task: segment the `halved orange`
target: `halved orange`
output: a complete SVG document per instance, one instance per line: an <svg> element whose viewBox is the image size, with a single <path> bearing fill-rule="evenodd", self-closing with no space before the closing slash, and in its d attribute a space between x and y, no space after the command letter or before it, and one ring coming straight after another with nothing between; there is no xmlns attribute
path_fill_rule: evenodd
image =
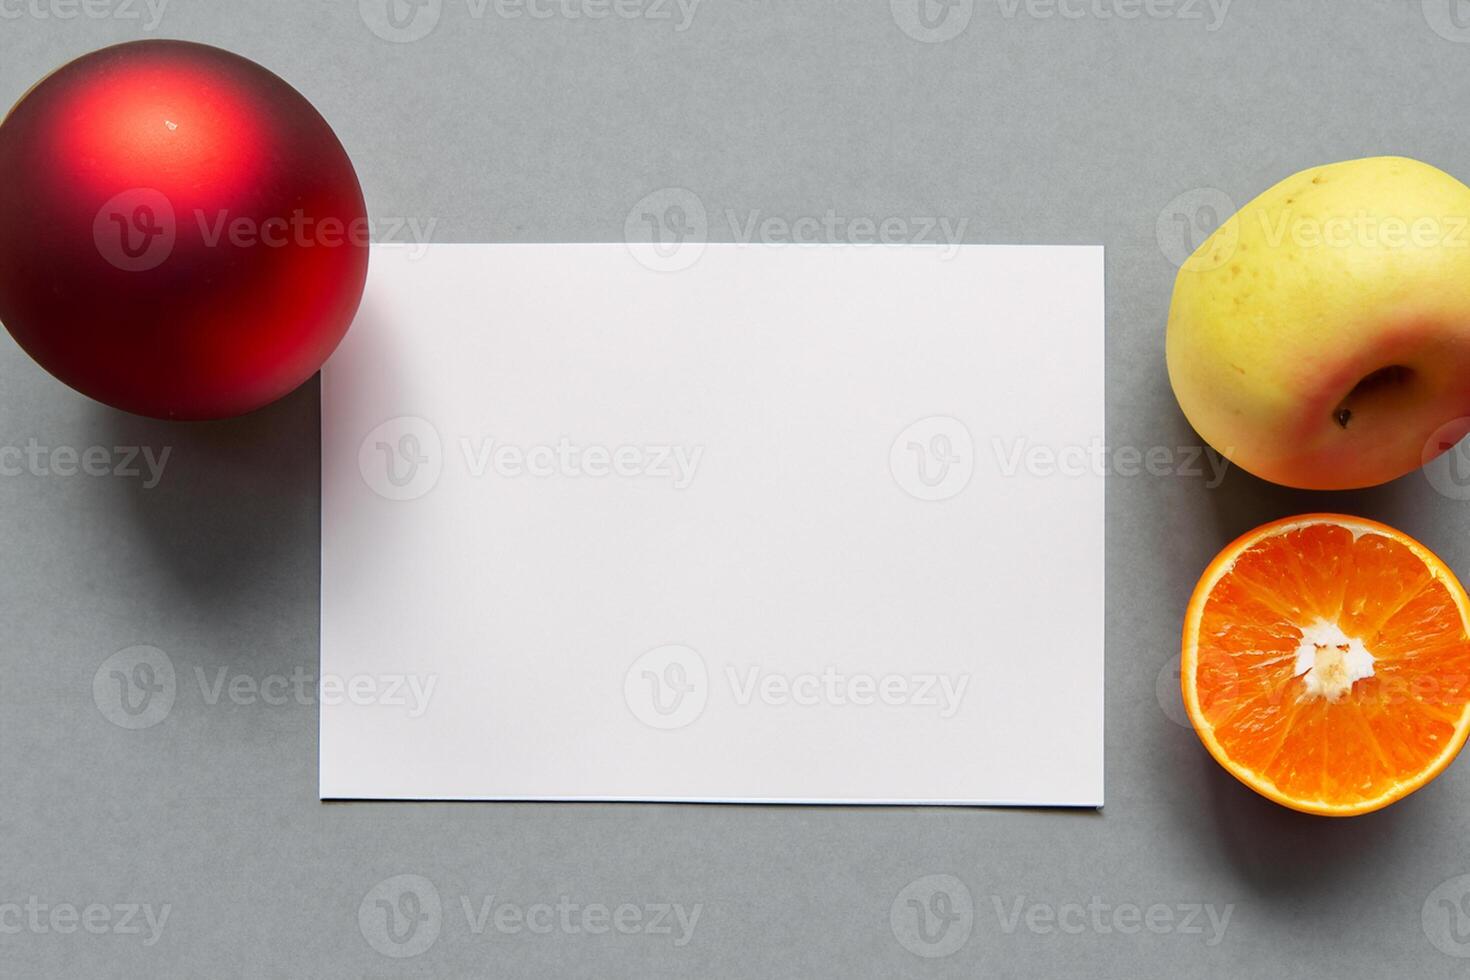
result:
<svg viewBox="0 0 1470 980"><path fill-rule="evenodd" d="M1455 758L1470 731L1470 600L1451 570L1425 546L1393 528L1365 519L1329 514L1311 514L1273 522L1243 535L1215 558L1197 585L1185 616L1181 665L1184 705L1202 742L1221 765L1256 792L1293 809L1331 816L1355 816L1387 806L1429 783Z"/></svg>

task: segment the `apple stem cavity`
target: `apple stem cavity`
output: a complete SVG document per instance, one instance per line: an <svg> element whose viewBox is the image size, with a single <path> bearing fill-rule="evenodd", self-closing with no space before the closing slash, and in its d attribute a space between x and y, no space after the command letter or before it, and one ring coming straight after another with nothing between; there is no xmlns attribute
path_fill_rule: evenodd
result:
<svg viewBox="0 0 1470 980"><path fill-rule="evenodd" d="M1371 372L1358 381L1333 414L1334 419L1341 429L1347 429L1354 415L1354 410L1349 404L1373 403L1401 391L1411 383L1415 373L1412 369L1402 365L1390 365Z"/></svg>

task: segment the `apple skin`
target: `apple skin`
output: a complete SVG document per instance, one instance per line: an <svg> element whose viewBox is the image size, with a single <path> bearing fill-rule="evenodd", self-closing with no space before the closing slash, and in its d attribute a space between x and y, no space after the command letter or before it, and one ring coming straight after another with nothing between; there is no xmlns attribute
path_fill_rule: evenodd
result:
<svg viewBox="0 0 1470 980"><path fill-rule="evenodd" d="M1175 286L1167 333L1167 364L1172 387L1187 419L1210 445L1244 470L1281 485L1316 490L1352 489L1385 483L1419 468L1470 431L1470 187L1430 165L1402 157L1378 157L1302 170L1263 193L1214 232L1181 268Z"/></svg>

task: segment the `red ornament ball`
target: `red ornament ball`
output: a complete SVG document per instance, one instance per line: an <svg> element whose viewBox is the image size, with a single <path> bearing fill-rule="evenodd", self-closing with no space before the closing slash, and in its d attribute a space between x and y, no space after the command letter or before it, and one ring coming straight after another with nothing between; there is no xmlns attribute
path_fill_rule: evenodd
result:
<svg viewBox="0 0 1470 980"><path fill-rule="evenodd" d="M313 375L341 340L360 302L368 265L369 229L361 187L348 157L332 130L304 97L272 72L235 54L195 43L150 39L111 47L74 60L35 85L0 124L0 319L23 348L50 373L79 391L122 410L160 418L211 419L246 413L287 394Z"/></svg>

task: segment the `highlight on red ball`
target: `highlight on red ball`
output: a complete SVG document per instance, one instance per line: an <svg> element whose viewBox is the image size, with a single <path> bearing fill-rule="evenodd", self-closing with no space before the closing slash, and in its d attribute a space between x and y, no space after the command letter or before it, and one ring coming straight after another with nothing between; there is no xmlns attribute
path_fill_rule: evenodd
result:
<svg viewBox="0 0 1470 980"><path fill-rule="evenodd" d="M249 412L286 395L311 377L338 345L359 307L368 267L370 228L359 180L339 139L305 97L266 68L230 52L186 41L147 40L110 47L81 57L48 76L27 93L0 125L0 318L22 348L55 377L92 398L126 411L165 419L216 419Z"/></svg>

